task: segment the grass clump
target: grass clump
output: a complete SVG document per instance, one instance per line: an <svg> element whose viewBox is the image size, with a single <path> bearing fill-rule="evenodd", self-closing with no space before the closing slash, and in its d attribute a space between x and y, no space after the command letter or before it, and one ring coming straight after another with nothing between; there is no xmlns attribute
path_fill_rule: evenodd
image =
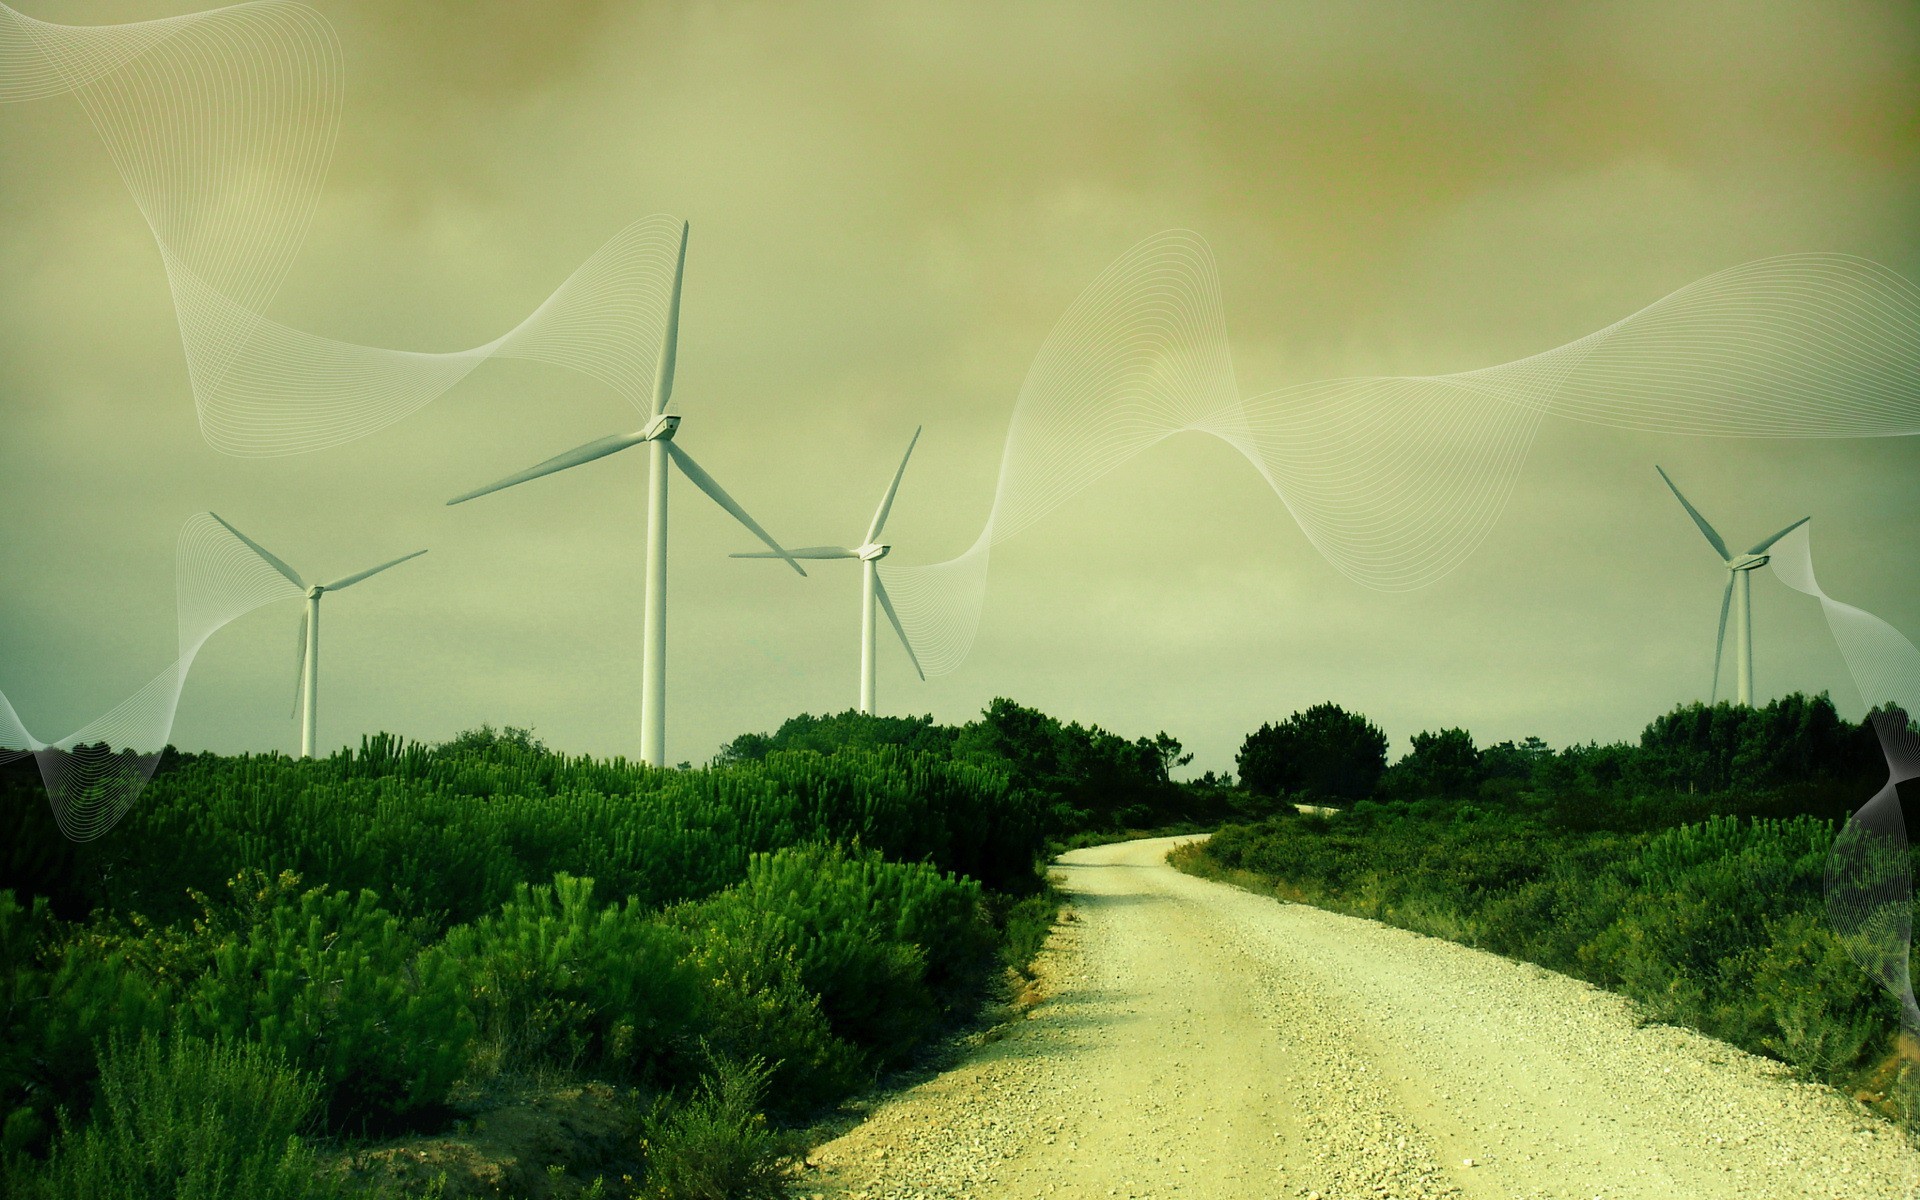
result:
<svg viewBox="0 0 1920 1200"><path fill-rule="evenodd" d="M772 1072L763 1059L712 1055L708 1071L687 1099L660 1109L647 1124L648 1191L659 1200L775 1200L786 1195L784 1177L794 1149L770 1126L760 1110Z"/></svg>
<svg viewBox="0 0 1920 1200"><path fill-rule="evenodd" d="M321 1088L315 1079L287 1065L281 1055L259 1045L174 1034L165 1040L148 1036L135 1043L113 1040L102 1057L95 1112L83 1127L64 1119L49 1159L42 1166L16 1160L8 1173L18 1175L12 1195L21 1200L331 1200L342 1193L318 1172L313 1154L299 1136L318 1112Z"/></svg>

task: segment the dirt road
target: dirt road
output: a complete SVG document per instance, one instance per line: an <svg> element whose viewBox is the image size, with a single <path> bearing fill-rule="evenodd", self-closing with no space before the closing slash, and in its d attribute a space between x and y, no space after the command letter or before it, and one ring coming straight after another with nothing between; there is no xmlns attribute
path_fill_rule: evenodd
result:
<svg viewBox="0 0 1920 1200"><path fill-rule="evenodd" d="M1564 977L1449 943L1184 876L1163 863L1174 838L1077 850L1060 864L1076 917L1057 932L1042 963L1050 998L959 1067L892 1099L856 1130L816 1150L799 1194L835 1197L1318 1197L1324 1200L1436 1197L1694 1198L1907 1197L1920 1194L1920 1152L1833 1091L1792 1081L1780 1067L1687 1031L1637 1026L1628 1002Z"/></svg>

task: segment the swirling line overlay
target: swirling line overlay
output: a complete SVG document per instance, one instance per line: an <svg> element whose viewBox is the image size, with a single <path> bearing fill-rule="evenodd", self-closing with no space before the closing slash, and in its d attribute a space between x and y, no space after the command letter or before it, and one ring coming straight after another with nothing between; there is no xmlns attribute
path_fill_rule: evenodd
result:
<svg viewBox="0 0 1920 1200"><path fill-rule="evenodd" d="M182 690L194 658L211 635L237 617L268 604L304 594L212 516L204 511L186 519L176 545L176 602L179 657L141 689L97 719L59 740L45 743L31 735L4 694L0 694L0 763L31 754L37 759L59 829L73 841L88 841L110 830L150 778L168 741Z"/></svg>
<svg viewBox="0 0 1920 1200"><path fill-rule="evenodd" d="M480 346L442 354L344 343L290 327L266 315L306 236L332 156L340 120L344 76L339 42L322 14L289 0L257 0L227 8L132 24L69 27L36 20L0 3L0 101L23 101L70 93L85 111L152 233L170 286L199 424L210 445L235 456L275 456L316 450L358 439L412 413L448 390L491 356L531 359L567 368L597 379L646 413L681 225L663 214L643 218L614 235L518 325Z"/></svg>
<svg viewBox="0 0 1920 1200"><path fill-rule="evenodd" d="M1548 415L1630 430L1718 436L1839 437L1906 435L1920 432L1920 291L1903 277L1865 259L1833 254L1799 254L1750 262L1701 279L1583 338L1517 361L1455 374L1320 380L1243 398L1235 381L1215 263L1203 238L1172 230L1143 241L1118 260L1073 303L1039 350L1015 403L991 509L973 546L954 559L915 567L889 557L880 568L926 673L949 673L966 658L977 631L991 550L1109 471L1170 436L1189 430L1214 435L1241 452L1282 500L1316 549L1353 581L1379 590L1411 590L1430 584L1456 568L1490 532L1509 496L1542 419Z"/></svg>
<svg viewBox="0 0 1920 1200"><path fill-rule="evenodd" d="M1920 1037L1920 1014L1908 965L1912 947L1913 887L1909 843L1898 786L1920 776L1920 733L1909 716L1920 712L1920 652L1905 636L1873 614L1833 599L1820 587L1812 567L1809 526L1803 526L1772 547L1771 569L1787 586L1817 599L1852 677L1873 711L1870 716L1889 768L1888 782L1842 826L1829 854L1824 880L1828 919L1848 954L1899 1002L1903 1028Z"/></svg>

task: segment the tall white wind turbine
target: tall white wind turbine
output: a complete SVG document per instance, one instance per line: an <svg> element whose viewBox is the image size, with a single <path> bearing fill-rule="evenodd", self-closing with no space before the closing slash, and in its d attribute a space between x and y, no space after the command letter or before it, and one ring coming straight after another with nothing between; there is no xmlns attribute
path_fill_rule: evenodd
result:
<svg viewBox="0 0 1920 1200"><path fill-rule="evenodd" d="M884 610L921 679L925 676L892 603L877 573L877 563L889 553L892 546L878 542L921 428L916 428L901 462L874 515L861 544L855 547L833 546L808 547L791 551L789 556L795 559L856 559L862 562L863 578L861 597L859 711L870 715L875 712L876 670L876 604ZM765 552L749 552L730 555L735 558L760 558L789 557Z"/></svg>
<svg viewBox="0 0 1920 1200"><path fill-rule="evenodd" d="M1717 700L1717 689L1726 636L1729 607L1733 610L1735 621L1736 703L1750 707L1753 702L1753 655L1751 601L1751 573L1771 560L1765 552L1781 538L1811 519L1805 516L1758 543L1743 554L1733 554L1719 534L1684 496L1663 469L1656 465L1657 471L1725 564L1729 572L1720 612L1711 701Z"/></svg>
<svg viewBox="0 0 1920 1200"><path fill-rule="evenodd" d="M290 566L216 514L209 514L283 576L307 594L298 641L300 661L296 682L296 709L302 714L301 757L312 758L316 741L319 656L319 607L322 594L343 590L372 576L426 553L425 548L325 584L309 585Z"/></svg>
<svg viewBox="0 0 1920 1200"><path fill-rule="evenodd" d="M678 467L684 475L803 576L805 571L675 440L682 416L664 413L672 394L688 226L684 223L661 352L657 363L650 422L640 431L600 438L446 502L453 505L592 461L644 443L651 447L643 630L641 759L652 766L665 765L665 609L668 461Z"/></svg>

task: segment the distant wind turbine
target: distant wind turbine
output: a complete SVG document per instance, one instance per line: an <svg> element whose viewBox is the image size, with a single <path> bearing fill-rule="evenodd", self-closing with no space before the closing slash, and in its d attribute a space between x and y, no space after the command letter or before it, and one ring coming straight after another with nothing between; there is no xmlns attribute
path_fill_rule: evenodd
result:
<svg viewBox="0 0 1920 1200"><path fill-rule="evenodd" d="M592 461L643 443L650 445L650 486L648 507L643 639L641 760L651 765L665 765L665 609L668 460L678 467L684 475L803 576L806 571L674 440L682 418L664 413L672 393L688 226L684 223L661 352L657 363L650 422L640 431L600 438L512 475L449 500L450 506Z"/></svg>
<svg viewBox="0 0 1920 1200"><path fill-rule="evenodd" d="M339 591L427 552L422 549L326 584L309 585L290 566L216 514L209 514L283 576L306 593L306 606L303 612L298 642L300 662L296 679L296 710L303 713L300 756L307 759L313 757L317 728L317 678L319 666L319 603L323 593Z"/></svg>
<svg viewBox="0 0 1920 1200"><path fill-rule="evenodd" d="M1780 539L1810 519L1803 517L1755 545L1743 554L1733 554L1723 539L1692 504L1684 496L1663 469L1656 465L1656 470L1726 565L1729 572L1720 612L1711 700L1717 702L1717 688L1726 635L1729 606L1733 608L1735 620L1736 702L1743 706L1753 706L1753 656L1750 578L1751 572L1767 563L1770 557L1764 553ZM1736 594L1736 582L1738 605L1732 604Z"/></svg>
<svg viewBox="0 0 1920 1200"><path fill-rule="evenodd" d="M892 547L878 542L921 428L916 428L894 477L873 517L862 543L857 547L831 546L808 547L777 555L766 552L735 553L733 558L858 559L863 563L863 581L861 597L860 688L859 710L867 715L875 712L876 668L876 602L885 612L922 681L925 676L892 603L877 573L877 562L888 554Z"/></svg>

